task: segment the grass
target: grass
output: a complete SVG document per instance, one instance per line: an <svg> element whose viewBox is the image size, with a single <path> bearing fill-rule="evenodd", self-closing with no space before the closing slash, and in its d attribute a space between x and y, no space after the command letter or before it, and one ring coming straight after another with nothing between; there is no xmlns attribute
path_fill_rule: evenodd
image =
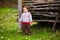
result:
<svg viewBox="0 0 60 40"><path fill-rule="evenodd" d="M29 35L22 35L22 32L18 33L16 32L18 30L18 23L16 22L16 19L17 17L16 14L18 13L18 10L17 9L13 9L13 8L2 8L0 9L0 40L60 40L60 32L57 31L55 32L52 31L49 27L48 29L44 28L43 29L38 29L33 27L37 27L37 25L32 25L33 28L31 28L31 31L32 31L32 35L30 36ZM7 16L4 18L5 15ZM20 31L22 30L20 29ZM3 18L4 18L4 21ZM7 14L9 14L7 15ZM12 9L12 10L11 9ZM10 11L11 10L11 11Z"/></svg>

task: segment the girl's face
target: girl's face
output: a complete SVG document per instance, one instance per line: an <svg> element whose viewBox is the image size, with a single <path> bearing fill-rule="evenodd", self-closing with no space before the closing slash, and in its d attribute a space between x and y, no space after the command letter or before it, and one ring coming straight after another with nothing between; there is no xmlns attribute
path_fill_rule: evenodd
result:
<svg viewBox="0 0 60 40"><path fill-rule="evenodd" d="M23 8L23 12L28 12L28 9L27 8Z"/></svg>

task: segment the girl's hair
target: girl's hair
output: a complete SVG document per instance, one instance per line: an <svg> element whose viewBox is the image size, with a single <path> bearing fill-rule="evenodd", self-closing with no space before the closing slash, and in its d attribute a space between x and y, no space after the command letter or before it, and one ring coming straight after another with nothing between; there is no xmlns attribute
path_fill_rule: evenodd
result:
<svg viewBox="0 0 60 40"><path fill-rule="evenodd" d="M22 8L26 8L29 12L29 6L25 6Z"/></svg>

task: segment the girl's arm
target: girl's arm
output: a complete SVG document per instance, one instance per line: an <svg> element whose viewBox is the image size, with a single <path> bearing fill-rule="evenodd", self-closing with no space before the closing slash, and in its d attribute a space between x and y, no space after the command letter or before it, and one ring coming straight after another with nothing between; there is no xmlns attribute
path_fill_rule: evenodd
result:
<svg viewBox="0 0 60 40"><path fill-rule="evenodd" d="M23 21L22 20L22 14L20 18L19 17L19 22Z"/></svg>
<svg viewBox="0 0 60 40"><path fill-rule="evenodd" d="M32 15L30 13L30 22L32 22Z"/></svg>

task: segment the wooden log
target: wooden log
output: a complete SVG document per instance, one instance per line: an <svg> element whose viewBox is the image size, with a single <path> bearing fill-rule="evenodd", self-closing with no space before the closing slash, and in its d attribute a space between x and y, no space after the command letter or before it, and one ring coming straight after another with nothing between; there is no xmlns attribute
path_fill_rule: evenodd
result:
<svg viewBox="0 0 60 40"><path fill-rule="evenodd" d="M53 20L32 20L35 22L46 22L44 21L49 22L56 22Z"/></svg>
<svg viewBox="0 0 60 40"><path fill-rule="evenodd" d="M48 7L44 7L46 8L33 8L35 9L31 8L29 9L33 10L60 10L58 7L50 7L52 8Z"/></svg>
<svg viewBox="0 0 60 40"><path fill-rule="evenodd" d="M23 1L23 3L32 3L36 2L37 4L37 1Z"/></svg>
<svg viewBox="0 0 60 40"><path fill-rule="evenodd" d="M55 20L33 20L33 22L53 22L54 24ZM56 21L59 22L60 22L60 20Z"/></svg>

